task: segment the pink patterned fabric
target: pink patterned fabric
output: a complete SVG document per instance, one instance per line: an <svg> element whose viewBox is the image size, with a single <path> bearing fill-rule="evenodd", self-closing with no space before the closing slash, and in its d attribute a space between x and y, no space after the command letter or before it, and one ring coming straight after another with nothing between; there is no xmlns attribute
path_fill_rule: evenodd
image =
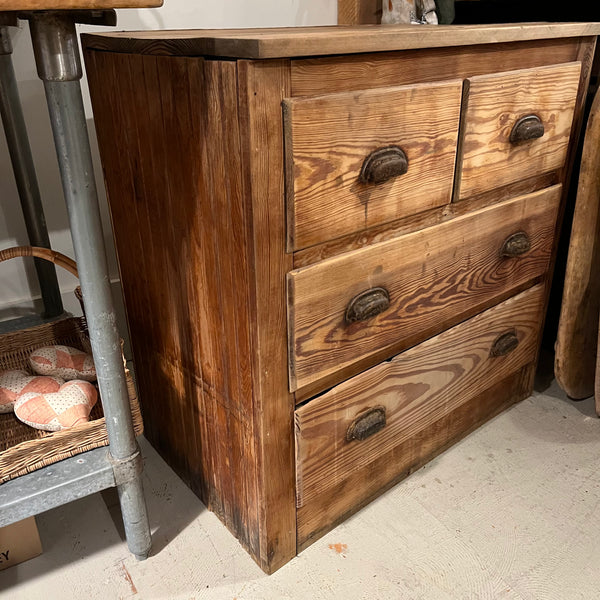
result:
<svg viewBox="0 0 600 600"><path fill-rule="evenodd" d="M63 379L56 377L42 376L32 375L23 370L11 370L0 372L0 413L8 413L13 411L15 402L21 394L34 393L40 394L57 392L61 385L65 383Z"/></svg>
<svg viewBox="0 0 600 600"><path fill-rule="evenodd" d="M71 428L89 421L90 412L97 401L97 391L93 384L85 381L75 380L66 383L61 386L58 392L42 394L36 393L26 393L17 399L14 409L16 417L24 423L38 429L49 431L58 431Z"/></svg>
<svg viewBox="0 0 600 600"><path fill-rule="evenodd" d="M51 375L60 377L66 381L75 380L96 381L96 372L92 356L78 349L66 346L58 345L54 345L35 350L30 356L29 361L34 372L43 375Z"/></svg>

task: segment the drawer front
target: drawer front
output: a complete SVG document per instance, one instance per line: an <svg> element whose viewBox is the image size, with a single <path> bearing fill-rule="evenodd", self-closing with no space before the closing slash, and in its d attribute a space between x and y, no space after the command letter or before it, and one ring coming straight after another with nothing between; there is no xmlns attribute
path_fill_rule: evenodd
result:
<svg viewBox="0 0 600 600"><path fill-rule="evenodd" d="M332 94L318 97L289 99L284 102L284 124L286 144L286 176L289 249L300 249L451 202L462 91L462 81L438 83Z"/></svg>
<svg viewBox="0 0 600 600"><path fill-rule="evenodd" d="M544 285L538 285L479 315L343 383L296 410L297 504L299 508L309 504L319 495L340 485L355 472L382 458L391 451L507 377L535 360L544 304ZM360 502L364 490L360 487L345 492L355 496L344 500L345 509ZM407 466L401 465L396 476Z"/></svg>
<svg viewBox="0 0 600 600"><path fill-rule="evenodd" d="M373 357L373 364L384 358L381 351L397 352L432 336L489 306L496 298L544 274L548 267L562 186L554 187L492 206L426 229L292 271L288 276L288 327L290 347L290 389L294 391L325 378L328 385L347 377L353 370L343 373L343 369L361 361L360 368L368 366L368 357Z"/></svg>
<svg viewBox="0 0 600 600"><path fill-rule="evenodd" d="M566 157L580 77L581 63L575 62L562 65L520 70L506 73L473 77L466 82L465 102L462 138L462 161L459 165L460 184L457 199L464 199L495 188L559 169L563 166Z"/></svg>

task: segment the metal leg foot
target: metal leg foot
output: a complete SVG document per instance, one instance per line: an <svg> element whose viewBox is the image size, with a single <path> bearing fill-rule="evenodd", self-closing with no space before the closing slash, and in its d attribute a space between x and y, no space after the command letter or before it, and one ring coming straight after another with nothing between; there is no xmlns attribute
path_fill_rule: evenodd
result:
<svg viewBox="0 0 600 600"><path fill-rule="evenodd" d="M118 486L118 491L127 541L130 552L135 555L137 560L145 560L149 556L151 548L151 538L146 507L141 479L139 478Z"/></svg>

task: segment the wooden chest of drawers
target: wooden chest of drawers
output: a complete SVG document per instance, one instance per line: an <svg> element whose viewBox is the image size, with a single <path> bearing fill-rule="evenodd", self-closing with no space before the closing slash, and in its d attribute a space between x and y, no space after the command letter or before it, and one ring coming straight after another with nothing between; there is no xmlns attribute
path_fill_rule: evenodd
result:
<svg viewBox="0 0 600 600"><path fill-rule="evenodd" d="M126 301L138 383L148 438L205 503L228 525L265 571L272 572L341 520L489 418L531 392L559 229L599 25L589 24L517 26L331 28L280 30L149 32L85 36L86 61Z"/></svg>

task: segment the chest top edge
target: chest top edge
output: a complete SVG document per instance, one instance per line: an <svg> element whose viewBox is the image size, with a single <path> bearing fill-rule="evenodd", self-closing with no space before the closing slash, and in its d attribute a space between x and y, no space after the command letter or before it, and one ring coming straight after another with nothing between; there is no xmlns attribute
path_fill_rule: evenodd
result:
<svg viewBox="0 0 600 600"><path fill-rule="evenodd" d="M429 26L395 25L333 26L254 29L131 31L81 35L84 49L122 53L182 56L199 56L246 59L259 59L322 56L430 48L438 48L523 41L595 36L600 35L600 23L533 23L486 25L449 25Z"/></svg>

